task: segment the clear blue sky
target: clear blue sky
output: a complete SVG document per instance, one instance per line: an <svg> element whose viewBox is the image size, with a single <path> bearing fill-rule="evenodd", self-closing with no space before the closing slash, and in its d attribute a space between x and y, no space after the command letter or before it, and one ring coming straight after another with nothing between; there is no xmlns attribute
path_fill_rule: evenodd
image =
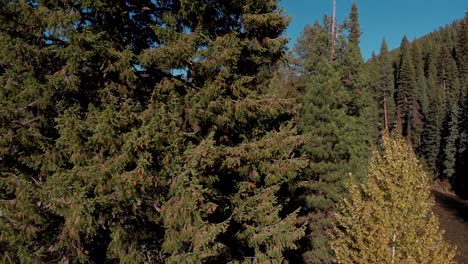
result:
<svg viewBox="0 0 468 264"><path fill-rule="evenodd" d="M402 38L406 34L410 40L424 35L433 31L441 26L451 23L453 20L463 18L464 14L468 11L468 0L357 0L362 34L361 39L361 47L364 58L369 58L373 50L378 53L382 39L385 37L391 50L399 46ZM293 46L306 24L312 24L316 20L321 20L325 14L331 15L332 7L332 0L281 0L281 4L285 9L288 16L293 18L286 34L290 39L290 47L294 47ZM337 17L341 23L344 17L348 15L353 0L337 0Z"/></svg>

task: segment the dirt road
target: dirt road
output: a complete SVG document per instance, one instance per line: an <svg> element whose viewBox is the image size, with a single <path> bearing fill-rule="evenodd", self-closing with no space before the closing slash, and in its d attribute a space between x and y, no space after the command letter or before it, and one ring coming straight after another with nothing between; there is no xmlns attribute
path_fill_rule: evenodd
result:
<svg viewBox="0 0 468 264"><path fill-rule="evenodd" d="M454 244L458 247L458 254L456 258L456 261L461 264L468 264L468 201L465 201L453 195L437 191L433 191L435 198L436 204L434 211L439 217L441 227L445 232L444 237L450 242Z"/></svg>

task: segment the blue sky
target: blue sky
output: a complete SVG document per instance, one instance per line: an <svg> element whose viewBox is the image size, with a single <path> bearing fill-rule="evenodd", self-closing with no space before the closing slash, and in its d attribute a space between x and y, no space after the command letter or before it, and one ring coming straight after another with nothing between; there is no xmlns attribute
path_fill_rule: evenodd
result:
<svg viewBox="0 0 468 264"><path fill-rule="evenodd" d="M359 10L361 29L363 33L361 37L361 47L363 55L367 60L374 49L378 53L382 39L385 38L391 50L399 46L402 38L406 34L410 40L424 35L431 32L440 27L450 23L456 19L462 18L468 10L468 0L357 0ZM324 14L331 14L332 8L332 0L281 0L281 4L285 9L288 16L293 17L286 34L291 39L290 46L292 47L305 26L312 23L316 20L322 20ZM340 22L342 22L344 17L348 15L353 0L337 0L337 15Z"/></svg>

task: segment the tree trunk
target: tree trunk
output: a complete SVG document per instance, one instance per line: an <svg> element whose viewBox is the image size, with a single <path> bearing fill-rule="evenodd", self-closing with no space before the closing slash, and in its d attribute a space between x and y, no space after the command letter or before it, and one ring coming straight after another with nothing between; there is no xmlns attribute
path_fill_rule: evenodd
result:
<svg viewBox="0 0 468 264"><path fill-rule="evenodd" d="M389 132L388 123L388 117L387 100L385 96L384 98L384 121L385 131Z"/></svg>
<svg viewBox="0 0 468 264"><path fill-rule="evenodd" d="M333 8L332 23L332 27L331 38L332 42L331 45L330 60L333 64L335 58L336 32L336 0L333 0Z"/></svg>

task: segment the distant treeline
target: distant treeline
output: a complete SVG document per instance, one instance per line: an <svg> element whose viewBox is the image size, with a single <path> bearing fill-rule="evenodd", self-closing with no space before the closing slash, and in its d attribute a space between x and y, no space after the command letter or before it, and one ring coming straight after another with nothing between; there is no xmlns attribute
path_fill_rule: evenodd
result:
<svg viewBox="0 0 468 264"><path fill-rule="evenodd" d="M379 128L384 127L386 119L391 130L399 129L436 179L449 183L449 187L462 197L468 198L468 56L468 20L466 17L432 33L411 42L404 36L399 49L389 52L384 42L379 56L373 56L366 64L366 71L369 75L369 83L379 110Z"/></svg>

